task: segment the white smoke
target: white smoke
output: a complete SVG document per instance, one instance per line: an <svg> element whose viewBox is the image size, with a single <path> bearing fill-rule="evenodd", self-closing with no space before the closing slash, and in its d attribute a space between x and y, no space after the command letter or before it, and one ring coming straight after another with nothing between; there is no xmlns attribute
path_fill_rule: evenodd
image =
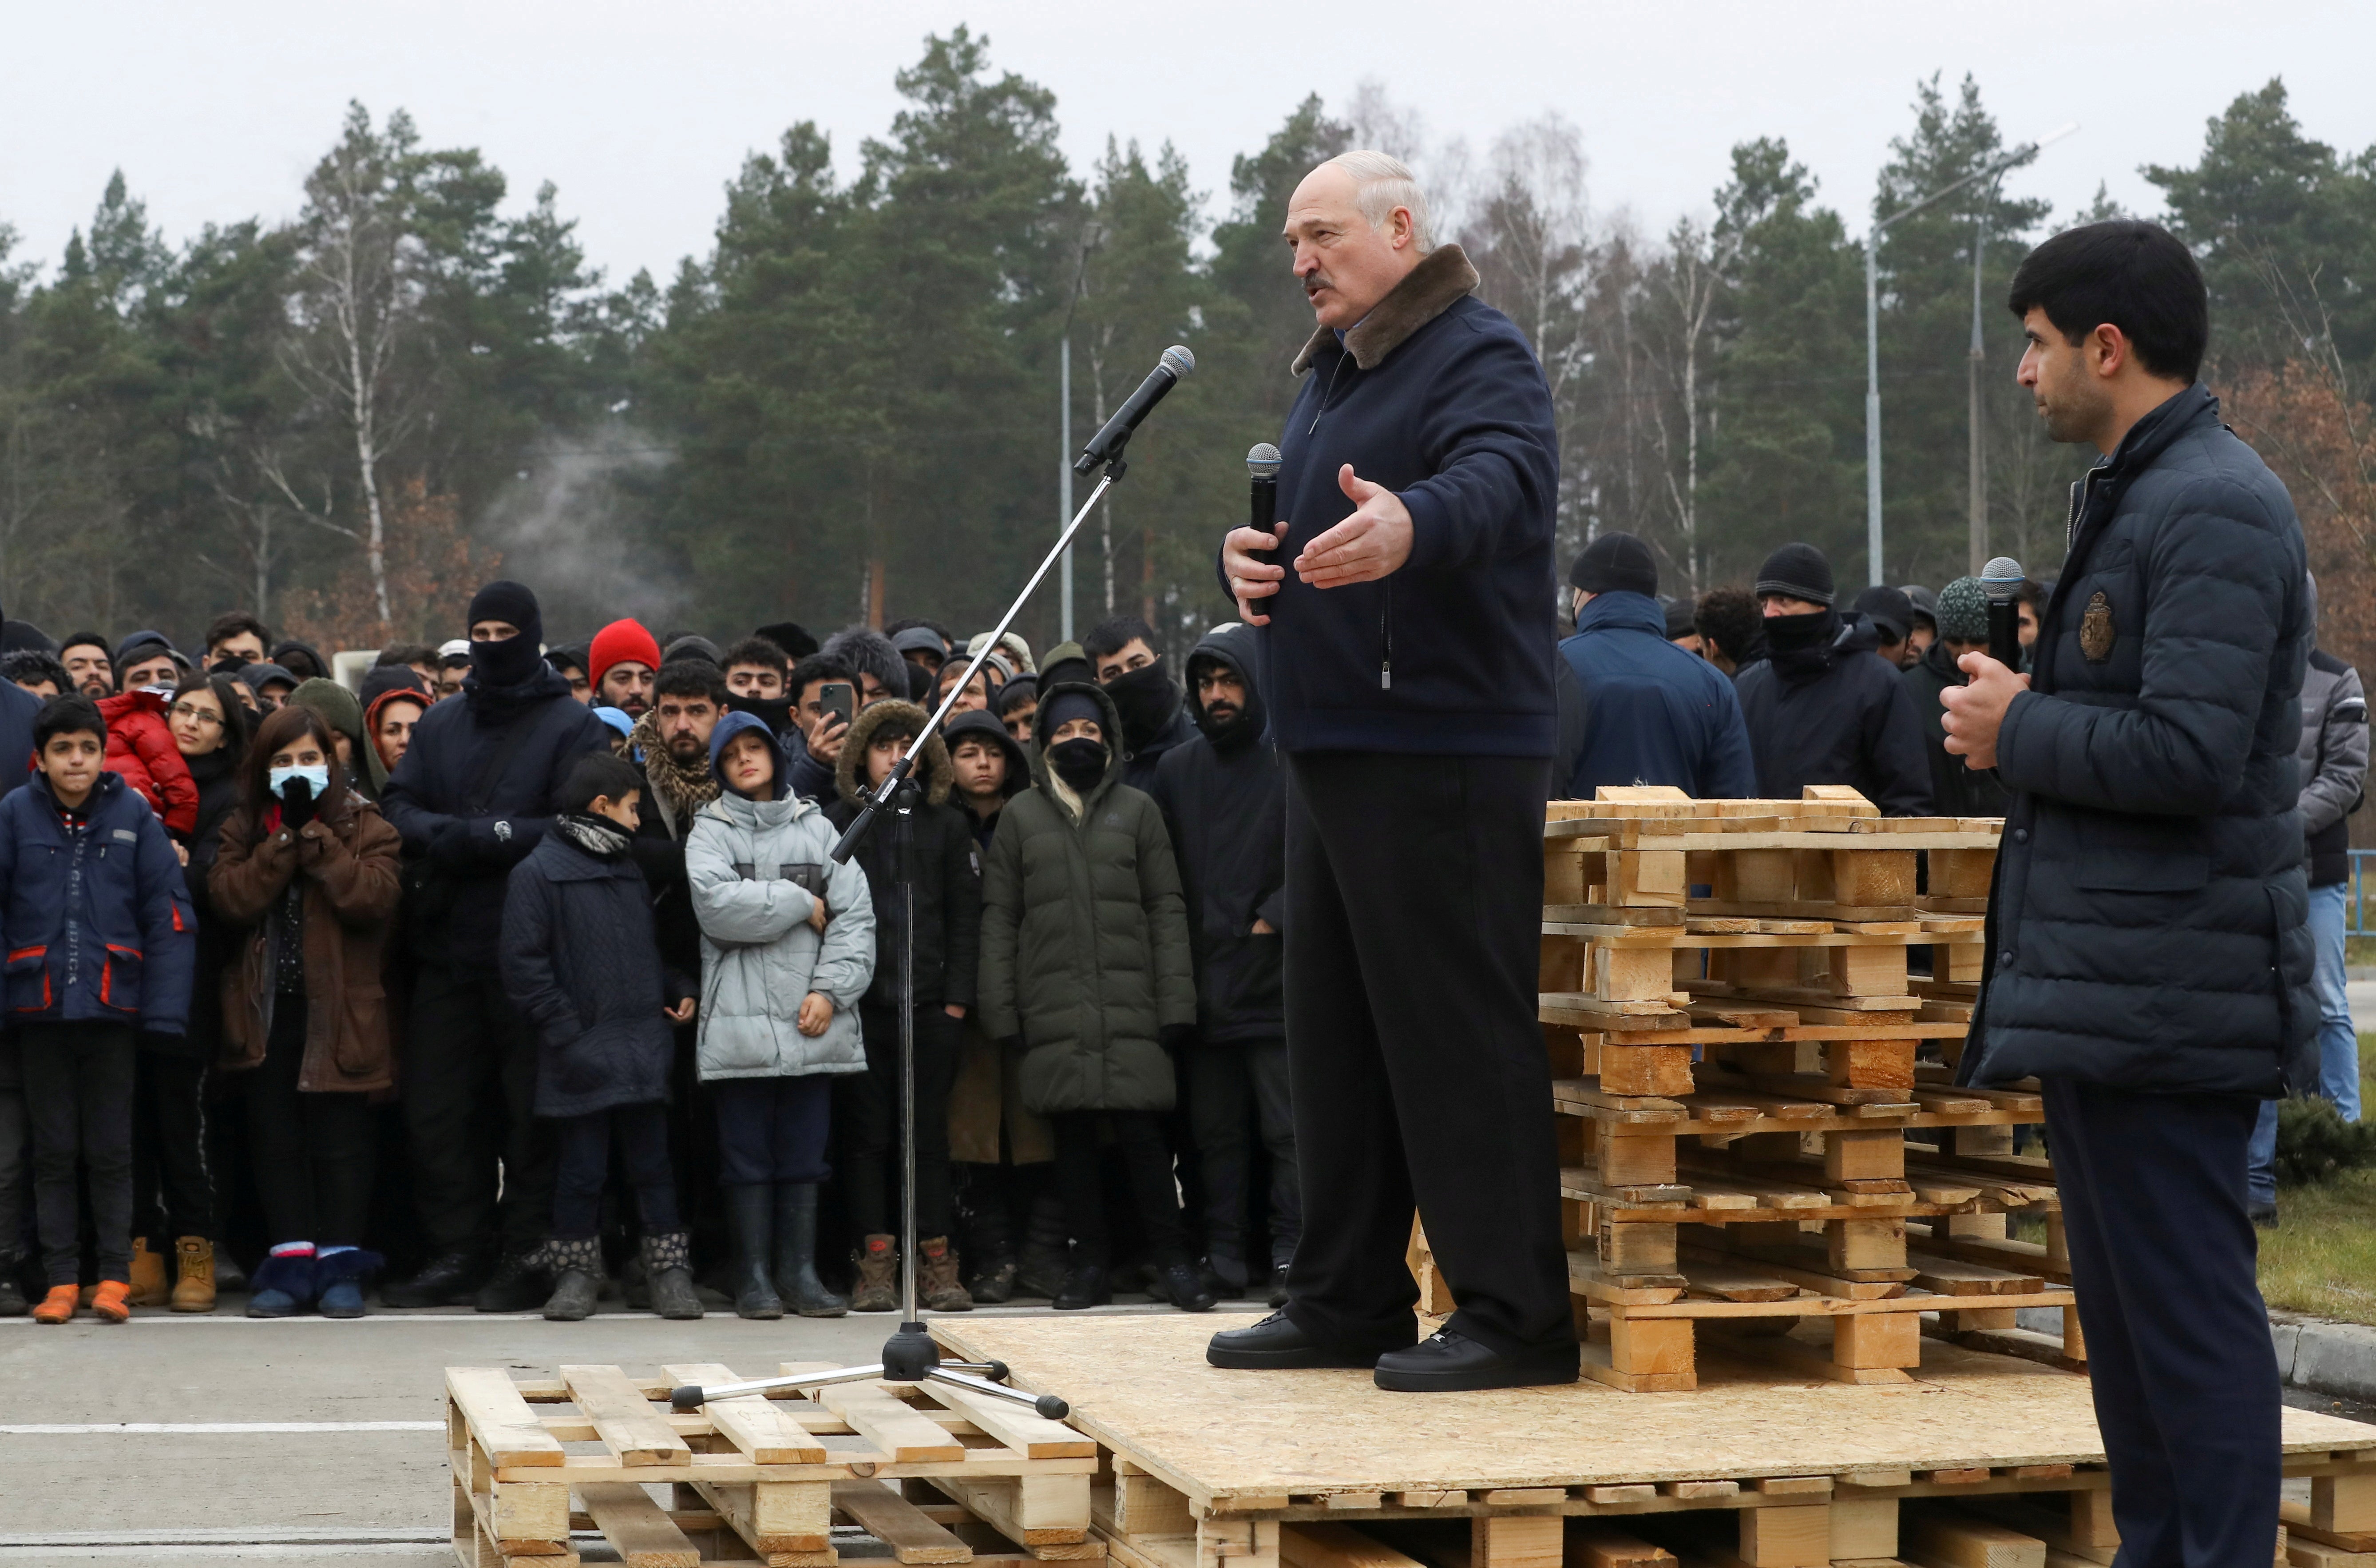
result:
<svg viewBox="0 0 2376 1568"><path fill-rule="evenodd" d="M686 597L681 586L657 574L638 525L643 512L634 493L637 480L647 480L668 463L672 454L659 439L624 422L611 421L591 431L547 437L523 454L517 477L490 506L476 531L479 538L503 553L502 574L530 586L539 596L548 642L579 640L610 622L631 614L656 631L683 607Z"/></svg>

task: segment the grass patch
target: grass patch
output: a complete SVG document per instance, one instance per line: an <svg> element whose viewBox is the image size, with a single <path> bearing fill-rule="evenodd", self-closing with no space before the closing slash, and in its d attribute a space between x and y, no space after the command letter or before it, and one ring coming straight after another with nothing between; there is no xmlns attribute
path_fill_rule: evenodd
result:
<svg viewBox="0 0 2376 1568"><path fill-rule="evenodd" d="M2280 1227L2259 1232L2259 1280L2269 1307L2364 1324L2376 1324L2376 1170L2346 1171L2327 1182L2279 1191Z"/></svg>
<svg viewBox="0 0 2376 1568"><path fill-rule="evenodd" d="M2364 1324L2376 1324L2376 1170L2346 1170L2325 1182L2281 1188L2278 1194L2279 1228L2260 1232L2259 1276L2262 1291L2269 1307ZM2370 1067L2376 1064L2376 1035L2360 1034L2363 1115L2376 1111L2376 1082L2370 1078Z"/></svg>

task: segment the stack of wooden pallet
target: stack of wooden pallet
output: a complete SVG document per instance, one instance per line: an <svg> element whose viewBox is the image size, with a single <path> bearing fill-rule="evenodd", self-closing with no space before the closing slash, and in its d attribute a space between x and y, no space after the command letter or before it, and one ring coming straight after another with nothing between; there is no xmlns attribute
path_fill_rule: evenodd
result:
<svg viewBox="0 0 2376 1568"><path fill-rule="evenodd" d="M695 1415L674 1415L666 1405L671 1386L742 1380L723 1365L667 1365L659 1380L635 1381L616 1366L562 1366L553 1380L517 1378L503 1369L447 1368L446 1400L455 1552L465 1568L567 1568L579 1561L572 1535L599 1533L623 1562L648 1568L758 1562L776 1568L834 1568L836 1526L885 1542L899 1563L984 1563L1014 1568L1039 1562L1103 1560L1106 1546L1090 1536L1090 1481L1098 1467L1096 1443L1070 1428L1006 1404L940 1386L863 1382L825 1385L807 1396L719 1399ZM826 1370L820 1365L785 1364L784 1373ZM670 1487L665 1507L647 1488Z"/></svg>
<svg viewBox="0 0 2376 1568"><path fill-rule="evenodd" d="M2046 1355L2053 1342L2015 1329L2017 1308L2071 1306L2051 1171L2043 1159L2015 1154L2013 1127L2043 1119L2035 1092L1954 1088L1951 1071L1977 995L1986 902L2000 824L1992 819L1886 819L1852 790L1818 786L1802 801L1693 801L1668 788L1604 789L1597 801L1554 803L1546 827L1540 1013L1553 1069L1573 1286L1589 1327L1591 1373L1623 1389L1693 1388L1697 1330L1721 1335L1728 1348L1780 1358L1846 1382L1903 1381L1920 1360L1923 1330L1987 1334L2000 1346ZM2014 1240L2009 1216L2043 1216L2042 1240ZM1827 1346L1790 1332L1800 1318L1828 1322ZM2073 1313L2065 1312L2064 1358L2084 1356ZM1928 978L1908 969L1915 948L1930 951Z"/></svg>

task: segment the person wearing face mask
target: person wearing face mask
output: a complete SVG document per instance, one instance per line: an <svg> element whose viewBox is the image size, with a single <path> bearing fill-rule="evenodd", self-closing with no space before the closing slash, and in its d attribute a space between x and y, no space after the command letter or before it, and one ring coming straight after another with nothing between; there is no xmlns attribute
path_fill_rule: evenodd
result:
<svg viewBox="0 0 2376 1568"><path fill-rule="evenodd" d="M1123 780L1135 790L1149 790L1163 755L1196 738L1198 729L1185 708L1182 691L1154 647L1154 630L1137 616L1122 615L1098 624L1084 638L1080 649L1120 713L1125 765Z"/></svg>
<svg viewBox="0 0 2376 1568"><path fill-rule="evenodd" d="M1162 808L1177 850L1195 968L1199 1015L1196 1042L1180 1054L1204 1187L1209 1268L1236 1295L1255 1295L1283 1305L1287 1267L1301 1231L1301 1206L1286 1039L1282 961L1285 907L1285 772L1277 751L1266 741L1253 630L1232 623L1209 633L1189 656L1190 707L1200 734L1165 754L1151 793ZM1247 1243L1253 1160L1251 1132L1257 1127L1269 1158L1268 1247L1252 1257Z"/></svg>
<svg viewBox="0 0 2376 1568"><path fill-rule="evenodd" d="M244 1096L253 1174L271 1238L270 1251L251 1276L250 1317L283 1317L315 1307L326 1317L363 1316L362 1286L382 1260L362 1247L370 1207L375 1139L370 1096L394 1086L394 1060L382 980L382 956L400 896L400 840L375 806L350 789L329 727L307 707L292 704L263 720L241 770L242 802L226 822L207 891L214 910L243 931L236 962L221 974L222 1037L215 1065Z"/></svg>
<svg viewBox="0 0 2376 1568"><path fill-rule="evenodd" d="M1736 689L1749 733L1761 798L1798 800L1807 785L1850 785L1889 816L1926 815L1931 811L1931 784L1919 719L1901 675L1848 626L1834 608L1834 578L1828 561L1813 545L1793 542L1771 553L1754 583L1769 657L1741 672Z"/></svg>
<svg viewBox="0 0 2376 1568"><path fill-rule="evenodd" d="M510 1004L498 976L501 920L508 875L550 826L550 802L579 755L609 747L611 729L571 695L567 681L541 656L541 612L531 589L500 579L480 588L469 609L470 671L457 700L437 703L422 716L384 793L382 808L418 865L406 902L409 947L420 964L409 1009L404 1101L416 1204L434 1257L413 1279L386 1288L382 1300L396 1306L477 1305L485 1311L526 1311L546 1301L544 1249L552 1210L553 1144L533 1117L538 1041Z"/></svg>
<svg viewBox="0 0 2376 1568"><path fill-rule="evenodd" d="M1176 863L1159 807L1122 779L1121 717L1109 693L1092 684L1054 683L1039 710L1040 746L1031 788L1004 808L984 869L980 1000L984 1030L1019 1058L1024 1104L1053 1123L1056 1179L1075 1243L1071 1264L1053 1303L1059 1310L1081 1310L1111 1301L1111 1253L1101 1171L1101 1123L1112 1132L1163 1297L1183 1311L1207 1311L1215 1301L1191 1258L1161 1117L1177 1103L1172 1053L1194 1046L1197 1004L1188 926Z"/></svg>

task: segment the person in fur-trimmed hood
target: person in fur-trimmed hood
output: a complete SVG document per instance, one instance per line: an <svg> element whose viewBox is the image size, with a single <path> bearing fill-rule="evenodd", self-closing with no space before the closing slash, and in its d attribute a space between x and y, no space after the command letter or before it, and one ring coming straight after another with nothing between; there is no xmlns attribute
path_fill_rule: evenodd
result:
<svg viewBox="0 0 2376 1568"><path fill-rule="evenodd" d="M956 1075L962 1020L974 1004L980 921L980 885L968 814L948 803L954 771L944 744L936 734L926 746L920 771L924 798L912 814L914 1027L916 1081L914 1150L921 1299L934 1311L963 1311L971 1305L949 1237L953 1212L948 1150L948 1097ZM897 1242L890 1233L899 1099L899 1015L903 919L900 889L892 878L897 822L882 815L851 858L865 870L876 911L877 961L873 983L860 1008L869 1070L841 1086L842 1165L852 1226L861 1238L853 1310L887 1312L896 1306ZM840 748L837 777L838 799L826 810L829 820L845 830L863 807L863 796L881 782L922 731L928 716L911 702L878 701L858 713Z"/></svg>

